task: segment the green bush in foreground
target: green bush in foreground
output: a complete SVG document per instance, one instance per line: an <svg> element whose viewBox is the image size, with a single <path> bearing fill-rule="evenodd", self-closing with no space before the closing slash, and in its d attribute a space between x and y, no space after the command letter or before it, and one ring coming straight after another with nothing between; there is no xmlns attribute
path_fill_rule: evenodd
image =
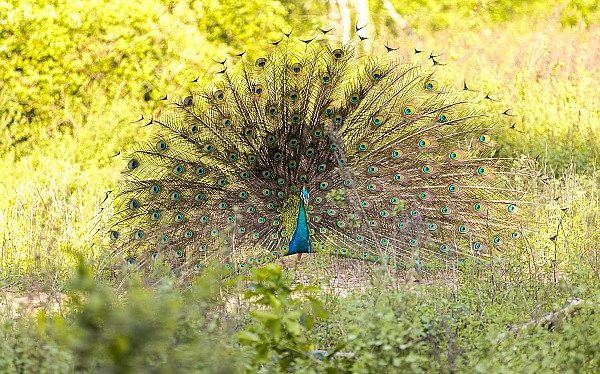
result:
<svg viewBox="0 0 600 374"><path fill-rule="evenodd" d="M80 265L77 275L70 282L69 300L61 313L38 311L36 315L6 313L1 326L0 364L6 373L36 372L155 373L304 372L308 373L439 372L523 373L544 372L595 372L600 369L600 296L597 279L589 278L576 283L527 280L527 275L508 281L492 266L474 264L453 275L456 289L435 280L429 285L386 283L377 276L364 284L366 291L352 291L335 297L327 292L317 297L316 289L295 284L292 276L275 264L259 268L246 278L223 283L218 273L201 275L191 286L177 286L168 277L153 287L143 286L139 280L131 279L120 296L111 287L93 279L88 268ZM565 308L568 297L586 297L580 304Z"/></svg>

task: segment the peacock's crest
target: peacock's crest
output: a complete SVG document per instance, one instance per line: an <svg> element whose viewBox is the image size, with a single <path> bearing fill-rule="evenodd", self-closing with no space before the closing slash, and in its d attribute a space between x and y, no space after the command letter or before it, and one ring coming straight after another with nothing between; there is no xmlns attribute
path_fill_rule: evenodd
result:
<svg viewBox="0 0 600 374"><path fill-rule="evenodd" d="M517 210L527 196L526 173L513 170L511 160L494 158L494 136L499 116L482 113L472 98L453 94L433 80L431 69L387 55L375 58L356 52L356 42L338 46L323 40L295 43L285 38L266 55L251 62L242 60L235 69L223 69L216 83L193 92L147 124L153 131L152 139L128 155L122 183L112 199L113 214L108 221L107 237L112 251L133 264L145 266L160 257L180 267L196 269L213 260L238 268L273 260L294 253L322 252L403 267L423 263L449 264L468 256L490 257L519 241L523 230Z"/></svg>

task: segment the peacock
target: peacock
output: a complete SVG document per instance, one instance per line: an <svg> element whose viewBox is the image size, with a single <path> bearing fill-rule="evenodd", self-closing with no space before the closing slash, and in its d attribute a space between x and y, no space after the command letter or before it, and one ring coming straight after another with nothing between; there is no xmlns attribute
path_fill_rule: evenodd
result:
<svg viewBox="0 0 600 374"><path fill-rule="evenodd" d="M180 270L198 271L215 262L239 270L297 254L297 259L317 253L398 268L451 265L468 258L490 259L520 245L527 230L518 210L528 203L527 181L532 176L512 159L496 157L495 135L500 126L502 114L486 113L467 87L460 95L439 84L432 75L439 62L431 55L432 66L394 57L395 48L387 47L383 56L373 56L361 50L361 36L342 44L324 37L296 41L287 33L259 58L250 60L242 53L233 68L222 63L215 82L203 86L176 101L146 123L153 135L126 156L123 180L110 198L111 214L106 223L105 242L115 256L136 267L146 268L159 259Z"/></svg>

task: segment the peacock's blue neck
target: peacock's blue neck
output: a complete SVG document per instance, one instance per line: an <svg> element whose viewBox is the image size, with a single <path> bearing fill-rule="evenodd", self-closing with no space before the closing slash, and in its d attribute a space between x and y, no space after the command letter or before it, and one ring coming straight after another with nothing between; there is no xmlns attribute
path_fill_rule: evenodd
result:
<svg viewBox="0 0 600 374"><path fill-rule="evenodd" d="M289 250L288 254L307 253L312 253L309 233L308 224L306 211L303 197L300 197L299 208L296 228L289 245ZM308 194L304 189L302 192L303 196L308 196Z"/></svg>

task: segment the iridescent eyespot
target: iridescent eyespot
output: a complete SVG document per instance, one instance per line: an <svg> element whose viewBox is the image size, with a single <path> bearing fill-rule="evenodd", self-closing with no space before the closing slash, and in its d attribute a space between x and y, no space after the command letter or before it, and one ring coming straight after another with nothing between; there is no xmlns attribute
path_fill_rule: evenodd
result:
<svg viewBox="0 0 600 374"><path fill-rule="evenodd" d="M253 87L253 93L258 96L259 96L263 93L263 89L262 85L258 84Z"/></svg>
<svg viewBox="0 0 600 374"><path fill-rule="evenodd" d="M193 100L192 96L188 96L185 98L184 99L181 106L188 107L193 105Z"/></svg>
<svg viewBox="0 0 600 374"><path fill-rule="evenodd" d="M302 69L302 65L299 63L294 63L291 68L292 72L296 74L300 73Z"/></svg>
<svg viewBox="0 0 600 374"><path fill-rule="evenodd" d="M167 148L167 143L164 141L159 141L156 145L156 149L159 151L165 151Z"/></svg>
<svg viewBox="0 0 600 374"><path fill-rule="evenodd" d="M225 97L224 92L220 90L218 90L213 94L213 98L218 101L223 101Z"/></svg>
<svg viewBox="0 0 600 374"><path fill-rule="evenodd" d="M344 54L343 50L339 49L334 49L332 53L335 59L339 59L343 57L344 55Z"/></svg>
<svg viewBox="0 0 600 374"><path fill-rule="evenodd" d="M260 68L264 68L264 65L265 67L267 61L266 58L258 58L255 63L255 67L256 66Z"/></svg>
<svg viewBox="0 0 600 374"><path fill-rule="evenodd" d="M127 164L128 169L132 170L136 169L139 165L139 161L137 159L133 158Z"/></svg>
<svg viewBox="0 0 600 374"><path fill-rule="evenodd" d="M438 84L435 80L431 80L427 82L426 82L424 86L427 91L434 91L438 88Z"/></svg>

